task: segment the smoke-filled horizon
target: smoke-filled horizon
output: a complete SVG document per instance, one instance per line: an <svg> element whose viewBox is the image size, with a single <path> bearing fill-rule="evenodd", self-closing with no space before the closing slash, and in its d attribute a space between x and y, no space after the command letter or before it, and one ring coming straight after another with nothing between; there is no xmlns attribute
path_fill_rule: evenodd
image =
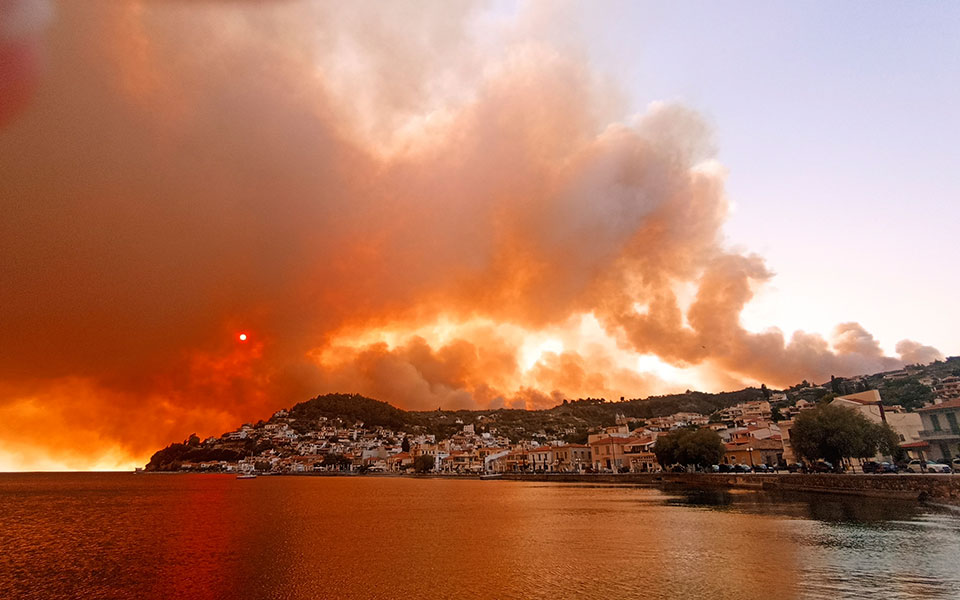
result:
<svg viewBox="0 0 960 600"><path fill-rule="evenodd" d="M772 387L886 370L942 357L935 348L904 339L891 357L858 322L840 323L831 339L805 332L747 331L739 315L775 269L760 256L728 246L722 231L730 207L709 126L696 112L675 103L657 103L635 113L617 86L596 73L575 45L537 34L536 7L507 20L466 3L369 4L64 2L43 41L45 71L30 105L0 130L0 257L0 327L5 338L0 350L0 468L91 468L142 463L155 448L192 432L213 435L323 392L357 392L409 409L553 406L562 398L642 396L691 388L715 392L763 382Z"/></svg>

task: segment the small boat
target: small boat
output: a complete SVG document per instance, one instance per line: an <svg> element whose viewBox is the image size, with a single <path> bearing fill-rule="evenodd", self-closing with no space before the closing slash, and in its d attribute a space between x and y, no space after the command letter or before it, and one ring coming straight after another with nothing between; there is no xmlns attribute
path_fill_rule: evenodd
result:
<svg viewBox="0 0 960 600"><path fill-rule="evenodd" d="M499 473L492 473L488 474L484 474L480 476L480 479L494 479L501 478L503 474Z"/></svg>
<svg viewBox="0 0 960 600"><path fill-rule="evenodd" d="M241 473L236 476L236 479L240 480L243 479L254 479L258 476L254 473Z"/></svg>

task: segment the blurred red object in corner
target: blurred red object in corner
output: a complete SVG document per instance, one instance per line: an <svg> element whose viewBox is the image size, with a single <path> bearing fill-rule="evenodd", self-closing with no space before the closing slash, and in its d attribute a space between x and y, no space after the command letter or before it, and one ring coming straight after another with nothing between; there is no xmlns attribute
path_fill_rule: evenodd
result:
<svg viewBox="0 0 960 600"><path fill-rule="evenodd" d="M4 126L10 119L28 104L39 81L40 69L39 50L44 28L49 22L52 15L52 6L50 0L0 0L0 127Z"/></svg>

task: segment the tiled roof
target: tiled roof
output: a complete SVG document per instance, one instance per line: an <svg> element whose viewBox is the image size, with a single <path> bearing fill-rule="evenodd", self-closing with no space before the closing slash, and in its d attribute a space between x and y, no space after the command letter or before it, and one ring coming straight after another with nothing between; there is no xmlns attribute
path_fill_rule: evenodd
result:
<svg viewBox="0 0 960 600"><path fill-rule="evenodd" d="M949 408L960 408L960 398L953 398L955 399L948 400L941 403L928 406L918 409L918 411L930 411Z"/></svg>
<svg viewBox="0 0 960 600"><path fill-rule="evenodd" d="M725 444L725 447L729 450L741 450L752 446L756 450L768 450L782 448L782 444L780 440L775 440L768 438L756 439L736 440Z"/></svg>
<svg viewBox="0 0 960 600"><path fill-rule="evenodd" d="M625 445L637 443L641 441L637 438L611 437L608 437L593 441L590 445L592 446L599 445L609 445L618 444Z"/></svg>

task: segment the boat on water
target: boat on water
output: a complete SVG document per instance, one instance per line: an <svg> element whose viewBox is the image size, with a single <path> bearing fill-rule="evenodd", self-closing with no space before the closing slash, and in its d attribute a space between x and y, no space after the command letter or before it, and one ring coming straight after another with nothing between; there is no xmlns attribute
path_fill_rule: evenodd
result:
<svg viewBox="0 0 960 600"><path fill-rule="evenodd" d="M494 479L501 478L503 474L497 473L492 473L488 474L484 474L480 476L480 479Z"/></svg>
<svg viewBox="0 0 960 600"><path fill-rule="evenodd" d="M254 479L258 476L254 473L241 473L236 476L236 479L240 480L243 479Z"/></svg>

